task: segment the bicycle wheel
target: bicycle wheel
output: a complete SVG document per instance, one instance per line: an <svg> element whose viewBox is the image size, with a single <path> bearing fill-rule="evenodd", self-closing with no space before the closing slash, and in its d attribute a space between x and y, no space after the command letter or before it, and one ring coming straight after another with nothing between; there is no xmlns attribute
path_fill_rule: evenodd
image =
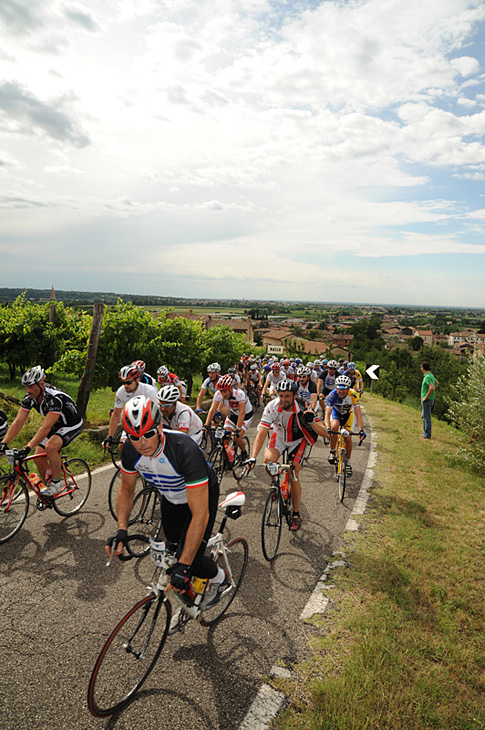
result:
<svg viewBox="0 0 485 730"><path fill-rule="evenodd" d="M267 561L273 560L276 555L280 541L282 526L282 501L279 489L272 487L269 492L266 501L263 514L261 529L262 550L264 556Z"/></svg>
<svg viewBox="0 0 485 730"><path fill-rule="evenodd" d="M245 538L236 538L225 545L225 550L220 554L216 560L216 564L224 569L230 580L229 586L223 593L219 602L212 607L203 612L200 622L202 626L207 627L214 625L226 612L233 601L240 587L246 568L248 560L248 546Z"/></svg>
<svg viewBox="0 0 485 730"><path fill-rule="evenodd" d="M156 540L158 539L162 526L161 509L161 499L157 488L145 487L135 497L130 515L129 525L133 527L133 531L138 535L144 538ZM142 554L149 552L149 544L145 543Z"/></svg>
<svg viewBox="0 0 485 730"><path fill-rule="evenodd" d="M226 465L222 446L216 446L212 451L208 459L209 462L212 466L215 471L220 482L222 479L225 471Z"/></svg>
<svg viewBox="0 0 485 730"><path fill-rule="evenodd" d="M118 624L105 643L96 661L88 686L88 708L95 717L106 717L127 704L146 679L153 668L165 643L170 623L171 613L170 603L161 596L157 597L150 594L134 605Z"/></svg>
<svg viewBox="0 0 485 730"><path fill-rule="evenodd" d="M121 471L118 469L113 476L110 483L108 491L108 504L110 512L114 520L117 521L116 506L116 500L119 487L121 483ZM141 475L138 475L135 487L135 496L144 489L147 485L144 479ZM129 524L131 524L132 519L131 516Z"/></svg>
<svg viewBox="0 0 485 730"><path fill-rule="evenodd" d="M63 516L68 516L77 513L84 505L89 495L91 487L91 473L88 464L83 460L79 458L73 458L65 462L65 477L68 493L53 499L53 505L56 512Z"/></svg>
<svg viewBox="0 0 485 730"><path fill-rule="evenodd" d="M340 502L343 502L344 496L345 495L346 481L347 476L346 471L346 453L345 449L341 449L339 456L338 469L337 476L338 480L339 498Z"/></svg>
<svg viewBox="0 0 485 730"><path fill-rule="evenodd" d="M0 544L4 543L11 539L21 528L27 516L29 507L29 496L27 488L24 482L18 479L14 485L5 475L0 482Z"/></svg>
<svg viewBox="0 0 485 730"><path fill-rule="evenodd" d="M288 526L288 528L291 528L293 512L293 508L291 494L289 491L287 496L283 502L283 508L282 510Z"/></svg>
<svg viewBox="0 0 485 730"><path fill-rule="evenodd" d="M247 466L242 462L246 457L242 457L242 453L239 448L240 447L235 446L235 454L234 459L233 474L234 478L238 481L247 474ZM245 443L245 451L248 457L250 453L250 442L248 436L243 436L242 439Z"/></svg>
<svg viewBox="0 0 485 730"><path fill-rule="evenodd" d="M213 432L209 429L204 429L201 442L200 447L206 456L207 456L211 453L215 446Z"/></svg>

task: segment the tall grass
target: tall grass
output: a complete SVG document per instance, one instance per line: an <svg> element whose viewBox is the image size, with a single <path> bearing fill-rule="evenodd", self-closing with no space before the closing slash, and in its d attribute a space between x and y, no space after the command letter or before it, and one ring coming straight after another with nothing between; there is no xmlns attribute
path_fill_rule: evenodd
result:
<svg viewBox="0 0 485 730"><path fill-rule="evenodd" d="M340 569L331 577L338 587L331 592L335 609L324 618L314 619L316 634L309 635L313 658L297 668L299 688L287 680L284 687L292 696L293 704L276 723L276 727L311 730L421 730L429 727L450 730L477 730L485 727L484 684L484 592L483 527L484 481L469 472L456 455L456 431L440 422L433 422L433 440L421 440L421 419L414 409L374 396L365 398L365 407L378 433L378 466L371 507L362 520L363 530L346 545L350 567Z"/></svg>

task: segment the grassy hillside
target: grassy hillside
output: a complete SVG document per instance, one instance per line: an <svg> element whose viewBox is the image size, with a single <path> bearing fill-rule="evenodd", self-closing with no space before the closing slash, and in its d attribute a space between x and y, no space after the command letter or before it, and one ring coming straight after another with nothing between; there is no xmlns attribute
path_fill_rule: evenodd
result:
<svg viewBox="0 0 485 730"><path fill-rule="evenodd" d="M470 473L455 455L458 434L445 424L434 421L432 441L421 439L422 425L419 411L375 396L366 395L363 402L377 434L378 451L377 478L368 510L362 519L362 530L344 545L348 566L332 572L332 607L323 617L315 618L307 636L314 658L296 668L297 680L278 680L278 686L290 694L292 705L274 724L279 728L305 730L420 730L437 727L448 730L477 730L485 727L484 684L484 598L485 592L483 543L484 479Z"/></svg>

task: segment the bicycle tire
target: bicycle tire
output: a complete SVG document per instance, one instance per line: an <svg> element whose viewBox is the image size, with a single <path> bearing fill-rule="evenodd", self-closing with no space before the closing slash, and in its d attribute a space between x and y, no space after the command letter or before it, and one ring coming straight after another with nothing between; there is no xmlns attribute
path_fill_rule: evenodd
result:
<svg viewBox="0 0 485 730"><path fill-rule="evenodd" d="M128 555L134 558L138 558L142 557L148 553L150 548L149 539L146 535L140 534L133 534L128 536L125 546Z"/></svg>
<svg viewBox="0 0 485 730"><path fill-rule="evenodd" d="M213 433L211 429L204 429L201 442L200 447L206 456L209 456L213 450L215 446L215 441Z"/></svg>
<svg viewBox="0 0 485 730"><path fill-rule="evenodd" d="M158 596L151 594L136 603L117 625L105 643L96 661L89 681L87 701L90 712L96 717L106 717L126 705L140 688L149 675L158 659L167 638L171 615L170 603L163 599L163 593Z"/></svg>
<svg viewBox="0 0 485 730"><path fill-rule="evenodd" d="M240 481L242 477L247 474L247 465L241 462L241 452L237 444L235 447L234 464L232 472L234 477L237 481ZM246 446L245 451L249 458L250 451L250 441L247 435L241 437L244 442Z"/></svg>
<svg viewBox="0 0 485 730"><path fill-rule="evenodd" d="M135 496L128 525L132 526L137 535L143 536L144 538L158 540L162 527L161 504L161 498L157 489L148 486L143 489ZM146 544L143 554L149 552L149 544Z"/></svg>
<svg viewBox="0 0 485 730"><path fill-rule="evenodd" d="M291 527L293 516L293 506L292 501L291 494L289 491L287 496L283 502L283 511L289 530Z"/></svg>
<svg viewBox="0 0 485 730"><path fill-rule="evenodd" d="M20 530L26 519L29 508L29 496L27 486L23 480L18 479L13 486L8 487L10 479L4 485L0 484L0 545L11 539ZM10 498L10 493L13 488L13 492ZM23 495L23 499L19 498Z"/></svg>
<svg viewBox="0 0 485 730"><path fill-rule="evenodd" d="M67 488L70 490L68 494L62 495L52 500L55 511L62 516L69 516L80 511L87 499L90 492L92 479L90 469L88 465L83 459L76 458L65 461L65 476Z"/></svg>
<svg viewBox="0 0 485 730"><path fill-rule="evenodd" d="M208 462L209 461L217 475L219 482L221 481L224 475L226 468L226 463L223 451L223 446L219 445L214 448L209 456Z"/></svg>
<svg viewBox="0 0 485 730"><path fill-rule="evenodd" d="M337 475L338 481L339 497L339 501L343 502L346 486L346 480L347 476L346 469L346 450L342 448L339 456L338 471Z"/></svg>
<svg viewBox="0 0 485 730"><path fill-rule="evenodd" d="M230 587L222 596L219 602L212 607L204 611L200 620L200 624L205 627L210 627L220 620L227 611L235 598L238 592L247 567L249 551L247 541L243 538L235 538L226 545L226 552L220 553L216 560L216 564L224 569L226 573L231 579L231 583Z"/></svg>
<svg viewBox="0 0 485 730"><path fill-rule="evenodd" d="M114 520L117 521L116 506L116 500L119 487L121 483L121 470L117 469L111 480L108 490L108 506L111 514ZM135 496L143 489L147 486L146 482L141 474L138 474L135 486ZM129 524L131 524L132 520L130 516Z"/></svg>
<svg viewBox="0 0 485 730"><path fill-rule="evenodd" d="M272 561L276 556L280 542L282 526L282 499L280 491L275 487L271 487L267 496L263 513L261 528L261 539L263 555L268 562Z"/></svg>

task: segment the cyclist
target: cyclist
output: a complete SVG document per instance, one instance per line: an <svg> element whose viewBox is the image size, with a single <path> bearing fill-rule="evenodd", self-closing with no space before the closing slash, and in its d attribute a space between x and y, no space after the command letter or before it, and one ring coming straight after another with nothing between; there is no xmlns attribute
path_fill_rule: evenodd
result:
<svg viewBox="0 0 485 730"><path fill-rule="evenodd" d="M325 409L325 398L335 387L335 381L337 374L338 363L334 360L329 360L326 367L323 371L318 379L317 386L317 392L323 412Z"/></svg>
<svg viewBox="0 0 485 730"><path fill-rule="evenodd" d="M202 402L206 395L207 391L213 396L217 389L217 382L219 379L221 371L220 363L214 362L207 367L208 377L203 382L197 398L195 412L197 413L202 412Z"/></svg>
<svg viewBox="0 0 485 730"><path fill-rule="evenodd" d="M162 415L164 427L184 433L191 437L199 446L201 442L203 433L203 423L197 414L187 405L180 402L180 394L178 388L174 385L169 384L162 387L158 393L158 402Z"/></svg>
<svg viewBox="0 0 485 730"><path fill-rule="evenodd" d="M132 365L139 368L141 373L140 382L151 385L154 387L157 387L157 382L153 376L149 374L145 371L146 365L144 361L140 360L135 360Z"/></svg>
<svg viewBox="0 0 485 730"><path fill-rule="evenodd" d="M162 387L169 384L175 385L179 389L180 395L180 399L182 403L185 403L185 399L187 391L186 383L183 381L175 374L170 372L166 366L160 366L157 371L157 379L160 386Z"/></svg>
<svg viewBox="0 0 485 730"><path fill-rule="evenodd" d="M269 389L269 395L276 395L277 389L278 384L282 382L287 379L285 374L281 370L280 363L274 362L271 366L270 372L268 374L264 383L262 392L263 398L267 393Z"/></svg>
<svg viewBox="0 0 485 730"><path fill-rule="evenodd" d="M301 366L297 369L297 397L305 403L305 407L315 412L318 404L317 387L315 383L311 378L311 371L309 367Z"/></svg>
<svg viewBox="0 0 485 730"><path fill-rule="evenodd" d="M288 460L292 460L294 467L294 476L288 470L288 476L293 506L292 524L290 528L294 533L300 529L302 521L300 513L300 506L302 489L299 476L307 443L315 443L315 437L311 430L306 423L301 409L296 400L296 394L298 386L295 382L285 379L277 385L278 398L267 404L264 409L252 450L251 458L249 462L250 468L254 468L257 457L266 440L269 430L272 429L272 434L268 445L264 453L264 463L277 462L286 449L288 456Z"/></svg>
<svg viewBox="0 0 485 730"><path fill-rule="evenodd" d="M7 417L3 410L0 409L0 439L3 439L3 437L6 433L8 429Z"/></svg>
<svg viewBox="0 0 485 730"><path fill-rule="evenodd" d="M44 421L35 434L19 452L20 457L25 458L34 447L38 454L45 453L47 458L37 458L36 462L42 479L45 483L47 466L52 471L48 486L41 491L44 496L53 496L59 492L61 488L60 480L62 465L60 452L62 448L70 443L82 432L83 420L74 401L69 395L47 383L45 373L41 366L36 366L28 370L22 377L21 382L26 389L27 394L23 399L16 417L6 433L0 446L0 453L6 449L6 445L17 436L25 424L33 408L44 417Z"/></svg>
<svg viewBox="0 0 485 730"><path fill-rule="evenodd" d="M224 423L224 428L229 431L233 432L234 441L240 449L241 460L248 458L245 441L241 438L251 425L253 414L252 405L246 393L240 389L234 388L232 377L229 373L220 378L217 384L217 390L214 397L206 419L206 424L211 424L217 409L221 410L221 406L228 406L228 414Z"/></svg>
<svg viewBox="0 0 485 730"><path fill-rule="evenodd" d="M235 367L232 367L228 369L228 373L231 377L233 382L233 387L237 389L241 389L241 378L238 373Z"/></svg>
<svg viewBox="0 0 485 730"><path fill-rule="evenodd" d="M156 402L158 395L156 388L153 386L145 383L141 383L141 373L140 368L136 365L131 364L121 368L119 372L119 376L123 383L118 389L115 396L115 404L111 414L107 437L103 440L102 445L105 449L111 445L124 405L135 396L144 395ZM126 441L126 434L122 433L122 442Z"/></svg>
<svg viewBox="0 0 485 730"><path fill-rule="evenodd" d="M330 436L330 452L328 458L329 464L336 464L336 450L337 432L341 427L351 431L354 421L354 413L359 431L359 435L362 441L366 436L363 425L362 415L358 395L355 390L351 389L351 381L349 377L344 375L336 377L335 388L328 396L325 412L325 426ZM350 434L345 440L347 457L347 477L352 476L352 467L350 462L352 451L352 438Z"/></svg>
<svg viewBox="0 0 485 730"><path fill-rule="evenodd" d="M363 392L364 388L363 379L360 371L356 369L356 364L353 362L349 362L347 366L347 370L343 373L350 378L351 382L351 387L358 392L359 396L361 396Z"/></svg>
<svg viewBox="0 0 485 730"><path fill-rule="evenodd" d="M260 406L261 386L261 374L256 363L252 363L246 373L246 377L245 382L246 391L249 395L250 389L254 389L256 393L257 399L257 405Z"/></svg>
<svg viewBox="0 0 485 730"><path fill-rule="evenodd" d="M142 474L146 482L159 490L162 502L162 524L166 540L178 544L177 563L170 569L170 588L184 594L190 587L192 575L210 579L211 583L204 596L201 606L204 610L217 603L223 590L229 583L224 569L218 567L212 559L204 554L207 542L211 535L218 507L219 489L217 477L194 441L181 433L163 430L161 413L157 403L142 395L130 400L123 408L122 420L128 439L123 449L121 465L121 484L117 495L116 510L118 517L118 531L107 539L106 552L110 556L113 549L115 555L120 556L127 538L127 526L133 503L135 485L138 473Z"/></svg>

